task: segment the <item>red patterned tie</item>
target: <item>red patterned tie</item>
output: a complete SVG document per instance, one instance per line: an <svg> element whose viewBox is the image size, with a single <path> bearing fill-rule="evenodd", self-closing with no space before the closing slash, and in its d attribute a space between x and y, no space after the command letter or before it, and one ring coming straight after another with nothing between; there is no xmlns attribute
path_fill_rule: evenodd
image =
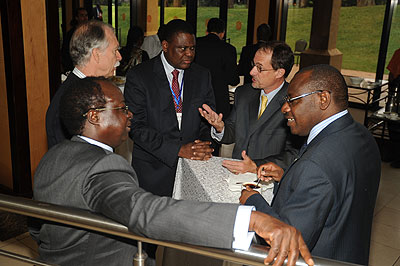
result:
<svg viewBox="0 0 400 266"><path fill-rule="evenodd" d="M178 79L179 71L175 69L175 70L172 71L173 78L172 83L172 89L175 95L172 95L173 97L175 109L177 113L182 113L182 105L181 94L179 86ZM179 104L176 103L178 102Z"/></svg>

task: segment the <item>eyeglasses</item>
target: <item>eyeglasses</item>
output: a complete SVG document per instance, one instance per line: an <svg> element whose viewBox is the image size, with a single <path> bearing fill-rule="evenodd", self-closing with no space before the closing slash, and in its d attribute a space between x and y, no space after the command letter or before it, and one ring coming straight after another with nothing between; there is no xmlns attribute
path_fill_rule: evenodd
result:
<svg viewBox="0 0 400 266"><path fill-rule="evenodd" d="M255 66L259 73L260 73L264 71L272 71L276 69L262 69L262 66L258 64L256 64L252 61L251 60L251 65L253 69Z"/></svg>
<svg viewBox="0 0 400 266"><path fill-rule="evenodd" d="M307 93L291 98L290 99L288 95L287 94L284 98L284 102L285 101L289 104L290 104L294 101L302 98L316 93L320 93L324 91L322 90L317 90L315 91L314 91ZM329 90L328 92L330 93Z"/></svg>
<svg viewBox="0 0 400 266"><path fill-rule="evenodd" d="M107 110L120 110L125 111L123 112L127 115L129 112L128 106L126 104L125 106L121 106L112 108L108 108L104 107L100 108L90 108L87 112L82 115L84 117L86 117L90 110L98 111L99 112Z"/></svg>

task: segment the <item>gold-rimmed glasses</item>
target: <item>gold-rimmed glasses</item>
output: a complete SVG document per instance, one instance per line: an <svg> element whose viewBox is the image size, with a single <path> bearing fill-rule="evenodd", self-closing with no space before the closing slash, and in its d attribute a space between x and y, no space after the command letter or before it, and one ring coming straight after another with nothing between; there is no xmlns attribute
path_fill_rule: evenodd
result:
<svg viewBox="0 0 400 266"><path fill-rule="evenodd" d="M86 117L89 111L92 110L100 112L102 111L109 110L123 110L125 114L128 114L129 110L127 105L123 106L122 106L110 108L105 107L97 108L90 108L87 112L82 115L84 117Z"/></svg>
<svg viewBox="0 0 400 266"><path fill-rule="evenodd" d="M276 69L271 68L273 69L263 69L262 66L263 65L255 64L252 60L251 63L252 68L256 67L257 71L260 73L264 71L272 71Z"/></svg>

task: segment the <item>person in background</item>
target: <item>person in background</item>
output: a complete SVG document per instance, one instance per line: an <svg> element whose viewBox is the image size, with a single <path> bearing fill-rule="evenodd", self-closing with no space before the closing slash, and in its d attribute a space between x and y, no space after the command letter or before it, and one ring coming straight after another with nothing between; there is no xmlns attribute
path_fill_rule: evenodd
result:
<svg viewBox="0 0 400 266"><path fill-rule="evenodd" d="M240 81L237 69L237 56L235 47L224 41L226 27L224 22L220 19L216 18L211 18L208 22L206 36L197 38L196 41L196 53L195 62L202 66L203 66L210 70L216 105L216 113L222 113L224 117L228 117L230 112L229 93L228 85L236 86Z"/></svg>
<svg viewBox="0 0 400 266"><path fill-rule="evenodd" d="M128 33L126 46L121 49L120 51L122 58L120 65L117 69L116 75L125 76L127 71L134 66L139 64L145 61L149 60L149 56L146 51L145 51L140 48L143 42L144 36L144 32L139 26L133 26L129 29Z"/></svg>
<svg viewBox="0 0 400 266"><path fill-rule="evenodd" d="M389 71L389 92L393 97L397 97L397 101L400 106L400 49L397 49L394 53L387 67ZM389 134L390 139L393 143L391 154L388 161L391 161L391 167L396 168L400 168L400 126L398 123L388 122L388 126ZM398 110L399 115L400 114L400 110Z"/></svg>
<svg viewBox="0 0 400 266"><path fill-rule="evenodd" d="M241 53L239 61L238 68L239 75L244 76L244 84L251 83L252 81L252 77L250 73L253 67L251 63L256 53L259 48L261 43L265 43L270 41L272 33L269 25L264 23L257 26L257 43L248 45L243 47Z"/></svg>
<svg viewBox="0 0 400 266"><path fill-rule="evenodd" d="M289 46L282 42L269 42L260 44L260 48L256 53L252 62L253 68L251 69L252 83L238 87L235 92L234 106L228 118L224 119L222 114L218 114L205 104L199 109L200 113L212 126L212 137L217 141L223 144L235 143L232 158L241 160L224 160L222 164L234 173L256 172L257 166L268 161L272 161L285 168L289 165L297 153L303 141L301 138L293 136L285 123L284 115L280 111L289 84L285 80L292 68L294 60L293 52Z"/></svg>
<svg viewBox="0 0 400 266"><path fill-rule="evenodd" d="M226 249L248 249L255 232L271 244L270 253L263 263L268 264L276 257L275 265L282 265L288 257L288 265L295 266L299 252L310 266L314 264L310 254L299 232L293 228L268 215L255 211L252 207L218 203L175 200L171 198L155 196L139 187L136 173L126 160L112 151L128 137L132 115L126 105L121 91L111 82L103 78L90 77L80 80L76 80L62 97L60 111L63 122L73 138L64 141L47 152L42 159L35 173L33 191L35 200L83 209L102 214L126 226L133 233L151 238ZM59 265L120 265L125 266L132 265L137 248L131 240L66 225L43 221L41 225L30 228L30 233L37 242L40 258L45 261Z"/></svg>
<svg viewBox="0 0 400 266"><path fill-rule="evenodd" d="M159 28L157 34L148 36L145 37L143 43L141 47L141 49L145 50L148 54L150 59L151 59L159 55L162 50L161 42L162 38L163 30L166 27L163 23Z"/></svg>
<svg viewBox="0 0 400 266"><path fill-rule="evenodd" d="M119 44L114 33L114 29L108 24L96 20L92 20L80 25L74 33L71 39L70 52L74 67L73 71L69 74L66 80L62 83L51 101L46 113L46 127L48 147L49 149L65 139L70 139L71 135L67 131L62 124L59 115L59 109L61 97L69 87L70 84L79 79L89 76L104 76L109 77L113 76L121 58L119 51Z"/></svg>
<svg viewBox="0 0 400 266"><path fill-rule="evenodd" d="M66 34L63 40L61 52L61 56L62 56L61 60L63 69L63 73L65 73L73 70L74 66L70 54L70 42L73 34L78 26L87 21L88 21L88 13L86 9L84 8L77 8L74 13L74 17L70 24L71 24L71 28Z"/></svg>
<svg viewBox="0 0 400 266"><path fill-rule="evenodd" d="M372 222L381 173L381 163L379 150L376 141L366 127L354 121L348 111L348 90L344 78L336 68L328 65L314 65L300 70L291 81L282 111L293 134L308 137L296 158L285 172L273 162L259 166L258 173L260 177L268 180L272 178L280 183L270 206L258 193L249 188L243 190L240 202L255 206L259 210L285 222L300 230L312 254L316 256L368 266Z"/></svg>
<svg viewBox="0 0 400 266"><path fill-rule="evenodd" d="M98 21L103 21L103 12L101 8L100 4L96 4L96 5L93 9L93 19L100 20Z"/></svg>

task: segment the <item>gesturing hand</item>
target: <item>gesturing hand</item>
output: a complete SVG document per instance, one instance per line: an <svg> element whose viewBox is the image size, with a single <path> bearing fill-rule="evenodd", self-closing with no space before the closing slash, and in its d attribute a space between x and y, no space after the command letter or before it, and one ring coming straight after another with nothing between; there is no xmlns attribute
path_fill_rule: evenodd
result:
<svg viewBox="0 0 400 266"><path fill-rule="evenodd" d="M258 167L257 172L258 178L260 178L260 179L268 182L269 181L272 179L277 182L281 182L280 181L284 173L284 170L280 167L274 163L270 162L269 162Z"/></svg>
<svg viewBox="0 0 400 266"><path fill-rule="evenodd" d="M219 115L210 108L207 104L203 104L202 107L204 108L198 108L200 115L206 119L210 125L214 127L218 133L222 132L222 131L224 127L224 123L222 120L222 118L223 116L221 112Z"/></svg>
<svg viewBox="0 0 400 266"><path fill-rule="evenodd" d="M207 160L211 158L212 157L212 153L214 149L210 147L211 143L212 142L208 141L195 140L194 142L188 143L182 146L181 147L178 156L184 158L195 160Z"/></svg>
<svg viewBox="0 0 400 266"><path fill-rule="evenodd" d="M264 213L253 211L250 220L249 231L255 231L260 236L266 240L271 247L268 255L264 262L267 266L276 258L274 266L279 266L283 264L285 259L288 258L287 266L295 266L299 253L301 254L305 262L309 265L314 265L314 261L312 260L311 255L300 233L297 229L282 222Z"/></svg>
<svg viewBox="0 0 400 266"><path fill-rule="evenodd" d="M252 161L250 157L246 155L246 151L242 151L242 156L243 160L241 161L225 160L222 162L222 166L226 167L229 171L235 174L244 173L249 172L256 173L257 169L257 168L256 164Z"/></svg>

